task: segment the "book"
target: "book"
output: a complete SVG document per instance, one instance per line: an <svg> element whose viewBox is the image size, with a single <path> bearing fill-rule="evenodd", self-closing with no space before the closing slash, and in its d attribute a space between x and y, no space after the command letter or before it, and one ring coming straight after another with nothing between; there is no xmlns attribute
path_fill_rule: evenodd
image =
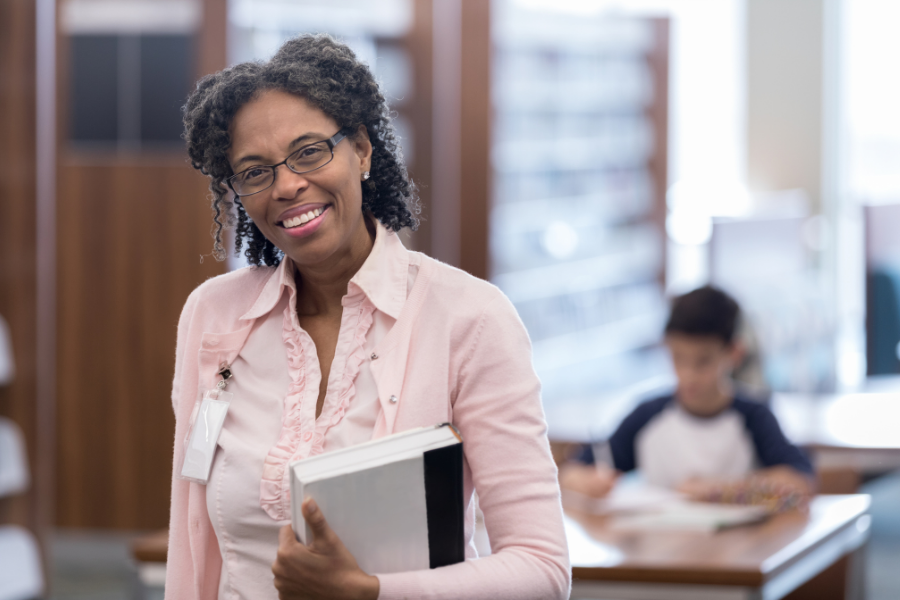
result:
<svg viewBox="0 0 900 600"><path fill-rule="evenodd" d="M370 574L430 569L461 562L465 559L462 468L463 458L462 438L452 424L444 424L410 430L368 442L290 463L292 527L299 541L307 545L313 537L301 513L301 504L306 497L312 497L321 509L329 525L356 559L361 569Z"/></svg>

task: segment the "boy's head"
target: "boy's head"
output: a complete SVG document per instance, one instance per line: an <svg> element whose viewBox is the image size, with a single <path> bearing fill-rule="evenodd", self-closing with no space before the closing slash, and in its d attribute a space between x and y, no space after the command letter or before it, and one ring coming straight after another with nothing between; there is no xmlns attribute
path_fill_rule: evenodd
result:
<svg viewBox="0 0 900 600"><path fill-rule="evenodd" d="M671 313L665 328L665 341L670 351L678 382L677 398L684 408L696 415L714 415L726 407L731 400L728 382L731 373L740 360L743 351L735 339L740 310L735 300L722 291L710 286L705 286L678 297L673 302Z"/></svg>

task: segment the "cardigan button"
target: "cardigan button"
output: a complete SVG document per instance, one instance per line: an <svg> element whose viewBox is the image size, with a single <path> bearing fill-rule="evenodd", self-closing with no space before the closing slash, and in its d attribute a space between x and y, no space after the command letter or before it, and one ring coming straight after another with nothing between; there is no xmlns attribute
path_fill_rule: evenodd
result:
<svg viewBox="0 0 900 600"><path fill-rule="evenodd" d="M389 399L389 400L392 404L396 404L398 401L398 397L395 395L391 395Z"/></svg>
<svg viewBox="0 0 900 600"><path fill-rule="evenodd" d="M378 355L377 354L373 352L370 356L371 361L372 360L374 360L378 359Z"/></svg>
<svg viewBox="0 0 900 600"><path fill-rule="evenodd" d="M310 431L306 431L303 436L303 440L307 442L311 440L313 434Z"/></svg>

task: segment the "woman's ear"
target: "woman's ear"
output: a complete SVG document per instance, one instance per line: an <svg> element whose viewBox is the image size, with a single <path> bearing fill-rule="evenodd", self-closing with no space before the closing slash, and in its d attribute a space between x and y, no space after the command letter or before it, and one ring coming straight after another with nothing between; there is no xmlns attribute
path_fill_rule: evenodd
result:
<svg viewBox="0 0 900 600"><path fill-rule="evenodd" d="M358 130L350 137L353 142L354 150L360 160L360 172L370 171L371 167L372 145L365 125L359 125Z"/></svg>

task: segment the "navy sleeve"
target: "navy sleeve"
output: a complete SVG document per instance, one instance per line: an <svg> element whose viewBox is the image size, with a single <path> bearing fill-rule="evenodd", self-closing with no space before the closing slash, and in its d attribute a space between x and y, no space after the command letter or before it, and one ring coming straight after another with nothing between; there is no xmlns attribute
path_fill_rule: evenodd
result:
<svg viewBox="0 0 900 600"><path fill-rule="evenodd" d="M785 437L776 418L769 408L761 403L735 398L733 408L743 414L747 428L751 435L760 462L763 467L786 465L804 473L813 475L813 467L808 457Z"/></svg>
<svg viewBox="0 0 900 600"><path fill-rule="evenodd" d="M635 447L635 439L642 428L657 415L673 400L673 396L666 396L642 403L631 413L626 417L609 439L609 445L613 460L614 466L618 471L625 472L637 469Z"/></svg>
<svg viewBox="0 0 900 600"><path fill-rule="evenodd" d="M580 447L573 457L575 461L579 462L586 465L591 465L595 464L595 459L592 444L581 444Z"/></svg>

